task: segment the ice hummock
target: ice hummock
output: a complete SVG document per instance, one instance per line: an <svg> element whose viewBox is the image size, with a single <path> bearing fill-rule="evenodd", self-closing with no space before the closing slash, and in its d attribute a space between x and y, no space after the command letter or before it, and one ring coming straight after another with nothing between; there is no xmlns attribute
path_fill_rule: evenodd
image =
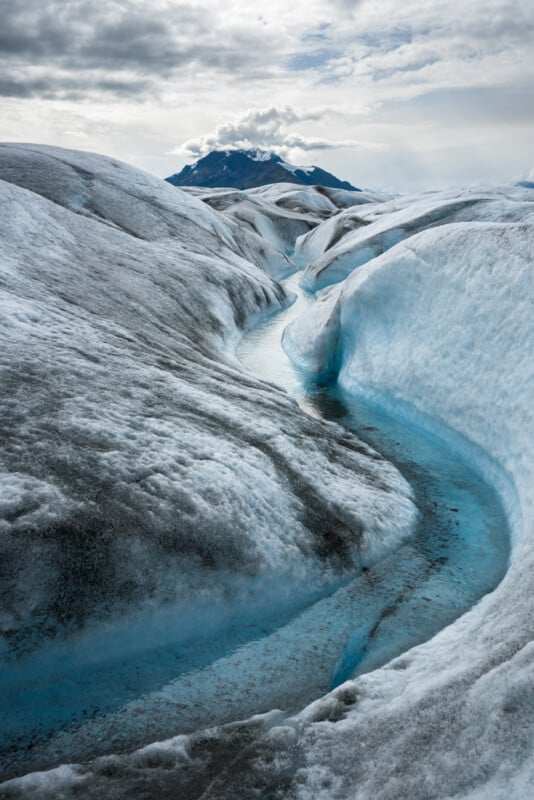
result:
<svg viewBox="0 0 534 800"><path fill-rule="evenodd" d="M484 221L459 222L409 235L387 252L359 267L359 242L340 241L356 268L343 282L325 289L314 309L290 328L285 340L288 351L308 374L332 365L343 388L353 396L371 398L410 419L424 414L429 432L441 421L463 436L453 443L499 491L511 523L513 548L508 573L496 590L434 639L311 706L295 722L299 731L296 740L281 730L274 746L277 755L297 746L304 757L295 778L300 798L317 798L318 779L332 798L362 797L504 798L529 796L532 788L532 705L526 698L530 691L534 654L531 640L534 515L533 407L531 400L534 381L534 207L527 191L504 186L483 202ZM475 455L467 440L479 445Z"/></svg>
<svg viewBox="0 0 534 800"><path fill-rule="evenodd" d="M486 221L517 221L532 219L532 204L525 192L511 187L503 187L499 190L432 193L426 196L402 197L379 205L366 203L361 207L350 207L299 239L295 253L300 261L306 265L301 284L312 292L343 280L356 268L370 261L400 242L418 232L450 223Z"/></svg>

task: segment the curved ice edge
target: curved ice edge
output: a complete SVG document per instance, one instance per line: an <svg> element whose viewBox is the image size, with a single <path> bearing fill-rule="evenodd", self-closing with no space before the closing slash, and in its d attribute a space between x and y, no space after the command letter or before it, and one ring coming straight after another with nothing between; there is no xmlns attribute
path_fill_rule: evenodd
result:
<svg viewBox="0 0 534 800"><path fill-rule="evenodd" d="M341 347L337 345L331 348L332 357L323 370L317 370L301 357L296 348L297 342L291 336L291 330L294 326L294 320L284 330L281 341L284 351L294 367L300 371L310 385L324 385L336 383L341 394L354 401L360 400L370 404L383 411L394 419L417 428L439 440L476 472L496 492L505 512L508 523L512 547L516 545L519 538L522 525L522 516L520 502L514 479L506 470L504 466L484 450L482 446L450 427L446 421L421 409L413 403L399 396L389 394L376 387L349 380L346 375L348 366L344 366L344 359Z"/></svg>
<svg viewBox="0 0 534 800"><path fill-rule="evenodd" d="M358 387L358 391L349 393L352 398L357 397L363 398L389 413L394 412L394 416L422 429L430 436L435 437L461 455L466 463L474 467L495 487L501 490L498 494L500 500L505 495L509 503L513 503L516 487L502 468L474 443L449 428L439 420L431 417L410 404L388 396L370 388ZM108 760L124 759L139 767L156 751L176 752L179 744L187 753L187 744L196 734L155 741L123 756L102 756L96 759L89 768L82 765L64 765L45 772L29 773L19 778L13 779L0 786L0 796L5 797L51 798L58 789L66 790L94 777L93 763L95 771ZM343 690L343 664L340 659L336 672L332 677L331 685L332 690L308 704L295 714L275 711L238 720L210 729L216 737L223 734L218 732L240 724L252 727L259 716L273 719L274 725L294 726L314 715L314 710L332 698L332 703ZM272 725L267 724L266 729L255 731L255 738L261 738ZM428 640L404 651L402 658L413 649L428 645ZM379 671L395 661L399 656L395 657L379 667ZM178 768L183 763L173 759L173 768Z"/></svg>
<svg viewBox="0 0 534 800"><path fill-rule="evenodd" d="M518 494L514 480L501 463L494 458L478 444L451 427L442 419L422 410L414 404L400 397L389 395L374 387L363 384L355 384L346 380L342 369L338 377L338 385L341 395L353 400L361 400L375 406L378 410L382 410L394 419L417 428L441 442L482 478L496 493L505 513L508 524L512 548L517 544L522 524L521 508Z"/></svg>
<svg viewBox="0 0 534 800"><path fill-rule="evenodd" d="M502 522L503 538L510 539L510 527L521 525L516 489L513 481L499 463L494 460L479 446L448 426L444 421L426 414L412 404L401 401L382 392L358 386L351 391L345 391L345 395L353 400L363 400L377 410L435 440L473 471L487 487L494 491L496 500L502 511ZM339 353L337 362L320 374L299 363L297 367L291 349L284 337L294 322L290 322L281 333L281 345L286 355L300 375L301 389L313 396L313 387L321 389L335 382L342 367L342 360ZM331 689L350 678L358 664L364 658L369 636L357 629L350 638L333 671L330 684ZM489 592L494 591L503 579L509 565L510 552L507 547L507 558L504 571ZM301 400L299 404L304 411L310 413L311 409ZM473 601L475 606L483 594L478 599ZM385 664L397 656L391 656ZM470 609L466 608L460 617ZM408 646L405 652L412 648Z"/></svg>

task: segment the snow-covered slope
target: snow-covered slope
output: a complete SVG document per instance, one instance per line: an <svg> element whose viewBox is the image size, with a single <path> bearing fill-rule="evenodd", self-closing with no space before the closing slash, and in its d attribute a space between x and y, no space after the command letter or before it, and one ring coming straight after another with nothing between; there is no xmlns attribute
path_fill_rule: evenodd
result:
<svg viewBox="0 0 534 800"><path fill-rule="evenodd" d="M376 203L381 197L373 193L363 192L355 193L340 189L327 189L320 186L296 188L294 184L286 183L278 183L243 191L220 189L185 188L185 191L201 199L213 208L224 213L228 217L235 220L243 229L259 236L283 252L292 253L297 239L307 239L306 234L311 233L322 220L331 218L338 219L340 209Z"/></svg>
<svg viewBox="0 0 534 800"><path fill-rule="evenodd" d="M211 613L212 626L222 627L226 608L264 613L298 604L364 563L378 558L410 531L415 515L409 487L396 470L343 429L308 419L284 393L242 372L232 349L246 323L288 302L283 289L268 276L274 265L287 265L283 254L208 205L155 178L107 158L43 147L5 145L0 147L1 402L2 440L0 474L1 618L4 659L27 655L36 670L48 641L105 627L112 632L97 647L119 647L121 618L126 629L137 630L134 615L167 608L174 637L201 633ZM143 646L146 628L138 641L128 641L127 648ZM29 766L37 756L35 748L26 758Z"/></svg>
<svg viewBox="0 0 534 800"><path fill-rule="evenodd" d="M407 237L425 229L453 222L493 220L506 221L519 220L531 214L531 205L523 191L510 187L499 190L432 194L422 197L407 197L379 204L348 209L299 240L296 255L306 267L301 284L312 292L344 279L356 268L376 257Z"/></svg>
<svg viewBox="0 0 534 800"><path fill-rule="evenodd" d="M506 201L499 190L492 199L496 220L524 218L524 223L494 222L448 225L413 236L354 272L345 282L326 291L309 317L295 324L287 338L287 347L306 369L324 371L326 365L339 371L339 380L348 393L376 398L409 416L423 414L430 429L439 419L482 448L488 456L477 464L501 491L512 524L513 548L510 568L502 584L469 613L430 642L310 708L299 720L298 747L305 756L294 794L300 798L398 798L527 798L533 791L534 708L532 698L534 662L532 611L534 563L534 418L532 400L534 374L534 206L527 191L510 190ZM457 440L470 458L469 442ZM289 732L280 733L288 746Z"/></svg>
<svg viewBox="0 0 534 800"><path fill-rule="evenodd" d="M238 254L253 248L246 234L201 203L155 179L106 159L40 148L6 146L0 150L2 205L4 420L7 428L5 517L12 557L40 565L50 558L50 568L33 581L12 569L10 577L33 595L13 613L15 620L50 606L51 581L62 594L61 617L68 616L68 586L81 616L100 602L99 590L128 599L143 585L148 595L173 596L184 591L166 571L186 558L203 568L284 569L302 558L314 560L313 536L302 521L298 501L279 484L278 472L286 473L292 458L292 439L279 434L272 406L279 404L285 418L310 426L285 398L239 375L223 351L249 317L286 301L281 288ZM335 448L346 457L340 433L320 478L322 455L310 439L300 445L299 492L321 495L334 517L335 495L345 524L354 527L341 484L354 476L336 468ZM77 575L61 571L61 545L76 542L70 557L87 559ZM14 532L33 532L40 544L34 553ZM118 586L114 577L115 557L125 560ZM261 497L250 489L264 476ZM98 570L103 546L106 551L104 575ZM264 242L255 260L261 261L270 247ZM317 452L305 459L301 449L310 446ZM148 574L158 565L158 587ZM86 580L91 584L90 598L82 590ZM143 542L150 535L150 558ZM285 523L276 523L277 506ZM269 407L262 424L261 407ZM41 525L48 526L44 542Z"/></svg>
<svg viewBox="0 0 534 800"><path fill-rule="evenodd" d="M3 503L6 576L6 646L11 648L71 624L98 624L99 616L151 604L190 611L230 597L254 609L292 598L342 568L335 551L353 560L377 557L409 530L414 512L407 486L395 470L338 427L309 420L281 393L239 370L230 348L244 325L286 302L285 294L261 267L264 259L282 272L281 252L307 219L315 226L298 241L299 258L327 259L312 277L330 285L286 334L285 346L303 370L314 376L336 375L347 394L369 398L435 434L444 435L497 489L507 510L513 539L510 569L497 589L440 634L385 666L342 685L292 718L278 712L44 773L33 774L0 787L2 798L202 797L206 800L260 797L297 800L506 800L534 794L533 612L534 540L534 279L534 204L531 190L510 187L379 201L343 210L343 200L283 186L242 193L182 193L142 173L104 159L64 151L8 147L0 151L3 307L10 320L3 331L6 438ZM69 745L59 739L49 748L44 764L64 762ZM12 773L42 762L30 749ZM35 618L44 620L41 631L29 625Z"/></svg>

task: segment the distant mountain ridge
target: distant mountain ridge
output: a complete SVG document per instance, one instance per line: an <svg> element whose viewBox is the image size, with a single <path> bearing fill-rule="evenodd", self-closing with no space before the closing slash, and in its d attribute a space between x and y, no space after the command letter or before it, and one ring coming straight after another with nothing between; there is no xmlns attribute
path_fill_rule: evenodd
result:
<svg viewBox="0 0 534 800"><path fill-rule="evenodd" d="M346 181L342 181L330 173L316 166L306 167L297 167L286 162L277 154L261 150L215 150L191 165L185 166L181 172L172 175L164 180L176 186L223 187L247 189L273 183L287 182L302 185L321 185L326 187L356 191L361 191Z"/></svg>

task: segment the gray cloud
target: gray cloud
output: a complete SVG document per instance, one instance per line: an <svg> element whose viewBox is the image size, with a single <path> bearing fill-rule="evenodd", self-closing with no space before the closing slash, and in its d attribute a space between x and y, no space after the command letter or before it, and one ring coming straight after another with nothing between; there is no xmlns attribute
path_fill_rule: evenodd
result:
<svg viewBox="0 0 534 800"><path fill-rule="evenodd" d="M258 24L259 17L246 16L237 5L174 0L45 0L0 0L0 94L22 97L60 97L104 92L119 95L157 93L165 82L181 80L201 80L205 72L213 72L219 80L267 82L285 66L302 73L322 73L327 80L345 80L353 74L383 80L403 70L403 66L379 63L387 54L406 45L436 47L438 57L447 62L452 57L474 66L482 56L529 45L534 34L534 19L529 0L493 0L487 4L477 0L453 20L445 11L447 4L439 0L407 0L402 4L387 0L381 6L361 0L317 0L309 7L301 0L295 0L292 9L302 8L302 21L295 15L288 24L282 14L271 27ZM268 10L268 5L260 0L257 11ZM72 80L78 81L78 89L73 89ZM419 64L421 59L411 58L412 63ZM303 76L303 80L314 80L313 76Z"/></svg>
<svg viewBox="0 0 534 800"><path fill-rule="evenodd" d="M460 32L481 43L488 44L498 50L515 45L524 44L531 45L534 32L534 15L530 0L508 0L493 5L493 8L486 8L484 14L460 15L453 30L457 33Z"/></svg>
<svg viewBox="0 0 534 800"><path fill-rule="evenodd" d="M137 96L147 92L151 86L150 81L141 79L136 80L132 79L124 81L101 77L90 78L62 76L56 79L52 76L40 78L23 78L7 74L0 77L0 96L24 99L32 98L53 99L60 97L65 100L79 100L91 93L108 93L122 97Z"/></svg>
<svg viewBox="0 0 534 800"><path fill-rule="evenodd" d="M336 8L340 9L343 13L351 15L355 13L358 8L365 0L330 0L331 5Z"/></svg>
<svg viewBox="0 0 534 800"><path fill-rule="evenodd" d="M286 155L293 150L322 150L340 147L355 146L355 142L337 142L316 138L307 138L289 129L295 123L320 120L323 115L321 111L309 111L301 114L289 106L279 108L275 107L249 110L236 120L219 125L212 133L184 143L175 150L175 152L197 158L213 150L238 148L251 149L255 148L277 152L282 155Z"/></svg>
<svg viewBox="0 0 534 800"><path fill-rule="evenodd" d="M213 69L231 72L256 68L261 60L259 54L266 51L255 40L261 32L248 36L248 47L243 47L239 30L229 31L224 40L215 34L212 18L207 17L205 9L190 5L168 3L158 6L150 3L133 4L127 0L116 0L104 4L96 0L48 0L17 0L0 0L0 93L22 97L40 94L46 97L71 93L74 79L80 94L89 91L105 91L122 95L146 90L159 79L172 77L178 70L188 67L199 69ZM32 75L39 68L46 77ZM114 72L113 80L106 79L109 75L109 70Z"/></svg>
<svg viewBox="0 0 534 800"><path fill-rule="evenodd" d="M432 90L407 101L390 102L375 113L375 120L388 124L401 118L409 125L425 116L432 120L434 124L475 124L488 126L488 130L494 130L496 126L526 125L534 123L534 87L530 86L508 88L488 87Z"/></svg>

